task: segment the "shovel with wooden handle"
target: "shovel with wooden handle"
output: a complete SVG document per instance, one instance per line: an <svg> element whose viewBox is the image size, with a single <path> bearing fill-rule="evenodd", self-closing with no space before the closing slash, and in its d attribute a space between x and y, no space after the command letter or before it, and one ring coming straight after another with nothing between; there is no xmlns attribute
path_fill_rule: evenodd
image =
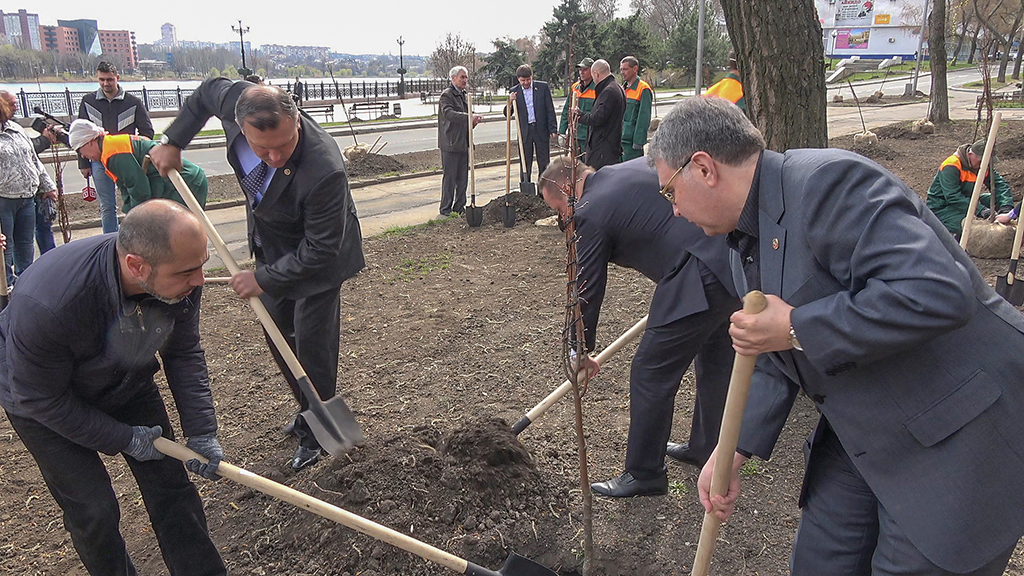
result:
<svg viewBox="0 0 1024 576"><path fill-rule="evenodd" d="M466 218L467 224L471 227L478 227L482 225L483 215L483 208L475 205L475 174L474 141L473 135L474 129L473 120L472 95L467 89L466 94L467 100L469 152L469 184L471 195L471 200L469 206L466 206Z"/></svg>
<svg viewBox="0 0 1024 576"><path fill-rule="evenodd" d="M222 460L217 469L217 474L243 485L323 517L462 574L474 576L559 576L555 572L525 557L512 553L499 571L492 571L360 516L226 462ZM153 444L160 452L183 462L193 459L206 463L207 459L183 446L165 438L157 438Z"/></svg>
<svg viewBox="0 0 1024 576"><path fill-rule="evenodd" d="M513 99L512 106L513 113L516 119L517 134L517 138L520 155L521 176L520 187L520 192L530 197L535 197L537 194L536 184L527 180L527 176L526 167L527 157L525 156L523 139L525 135L521 133L521 127L520 118L517 107L517 99Z"/></svg>
<svg viewBox="0 0 1024 576"><path fill-rule="evenodd" d="M512 115L510 110L506 117L506 173L505 188L504 205L502 208L502 219L503 225L507 228L514 227L516 220L516 211L514 206L510 204L510 182L511 178L510 174L511 164L511 127ZM513 103L514 105L514 98L512 98Z"/></svg>
<svg viewBox="0 0 1024 576"><path fill-rule="evenodd" d="M710 489L709 497L726 494L731 480L733 463L742 421L757 356L748 356L736 354L732 371L715 458L715 462ZM719 531L721 520L712 512L707 512L704 517L700 536L691 576L707 576ZM754 290L748 293L743 300L743 311L748 314L758 314L768 305L765 296L762 292Z"/></svg>
<svg viewBox="0 0 1024 576"><path fill-rule="evenodd" d="M571 381L566 380L543 400L513 425L512 431L515 435L519 434L546 412L556 402L572 390ZM632 327L601 352L594 360L601 366L624 346L633 340L646 329L648 316L645 316Z"/></svg>
<svg viewBox="0 0 1024 576"><path fill-rule="evenodd" d="M976 179L961 235L960 245L966 252L972 222L975 216L982 188L984 185L985 176L988 172L993 151L1001 120L1001 112L996 112L993 119L982 160L978 172L978 177Z"/></svg>
<svg viewBox="0 0 1024 576"><path fill-rule="evenodd" d="M998 276L996 280L996 292L1014 306L1021 306L1024 302L1024 282L1017 282L1016 276L1021 245L1024 237L1024 218L1018 217L1016 230L1011 252L1011 259L1008 272L1005 276Z"/></svg>
<svg viewBox="0 0 1024 576"><path fill-rule="evenodd" d="M249 302L267 333L295 379L298 387L309 406L301 415L321 447L334 456L341 457L353 447L362 445L365 439L361 427L342 397L337 395L325 402L319 395L288 343L265 307L258 297L250 297ZM178 172L172 169L167 175L188 207L199 219L216 249L218 254L233 276L242 271L230 251Z"/></svg>
<svg viewBox="0 0 1024 576"><path fill-rule="evenodd" d="M4 268L0 276L0 312L9 304L9 292L7 280L7 272L6 261L4 267Z"/></svg>

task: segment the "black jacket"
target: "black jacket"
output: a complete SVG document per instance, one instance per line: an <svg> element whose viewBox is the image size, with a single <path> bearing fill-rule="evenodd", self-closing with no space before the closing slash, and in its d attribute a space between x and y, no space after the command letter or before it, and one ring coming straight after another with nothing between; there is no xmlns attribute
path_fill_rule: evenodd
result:
<svg viewBox="0 0 1024 576"><path fill-rule="evenodd" d="M579 122L590 127L587 134L586 151L587 164L596 169L619 162L622 155L621 139L623 119L626 105L624 92L615 79L614 75L610 75L597 84L595 90L597 94L592 111L580 114Z"/></svg>
<svg viewBox="0 0 1024 576"><path fill-rule="evenodd" d="M585 181L583 194L575 216L579 241L577 245L587 350L594 350L595 333L605 293L609 263L636 270L657 284L650 306L648 328L657 327L708 309L704 286L710 280L702 278L700 263L731 293L735 294L726 237L722 235L711 237L686 219L674 217L671 204L661 196L657 173L647 165L646 158L639 158L589 174Z"/></svg>
<svg viewBox="0 0 1024 576"><path fill-rule="evenodd" d="M535 119L535 124L542 132L550 135L558 133L558 126L555 114L552 96L547 82L534 80L531 84L531 89L533 96ZM517 84L511 91L517 98L516 104L519 115L518 122L519 122L518 133L523 135L527 134L529 116L522 86ZM503 115L508 115L507 105L503 110Z"/></svg>
<svg viewBox="0 0 1024 576"><path fill-rule="evenodd" d="M111 134L136 134L152 139L154 135L154 128L143 101L119 87L119 94L112 100L108 100L100 90L85 95L81 101L78 118L90 120ZM89 160L79 157L79 168L86 168L91 165Z"/></svg>
<svg viewBox="0 0 1024 576"><path fill-rule="evenodd" d="M272 297L297 299L337 288L365 266L359 221L349 187L344 161L336 141L301 110L299 143L284 167L277 169L263 198L255 210L247 207L250 248L255 252L253 231L258 230L262 245L263 258L256 270L256 279L262 289ZM185 101L178 116L165 132L170 142L185 147L213 115L220 119L226 134L228 160L239 180L244 176L233 147L235 140L243 136L234 118L235 105L242 92L254 85L245 81L233 82L225 78L214 78L206 81Z"/></svg>
<svg viewBox="0 0 1024 576"><path fill-rule="evenodd" d="M120 272L115 246L116 234L108 234L75 241L47 252L19 277L17 293L0 315L0 404L9 413L37 421L78 445L112 455L126 448L132 436L130 423L119 422L109 415L135 396L154 387L153 377L160 367L155 356L159 351L167 381L179 413L182 432L185 436L209 434L217 429L204 352L200 344L199 326L201 286L176 305L168 305L152 297L125 298L120 285Z"/></svg>
<svg viewBox="0 0 1024 576"><path fill-rule="evenodd" d="M438 146L440 150L448 152L457 152L468 153L469 147L469 115L467 109L467 100L464 92L457 89L452 84L439 97L438 130Z"/></svg>

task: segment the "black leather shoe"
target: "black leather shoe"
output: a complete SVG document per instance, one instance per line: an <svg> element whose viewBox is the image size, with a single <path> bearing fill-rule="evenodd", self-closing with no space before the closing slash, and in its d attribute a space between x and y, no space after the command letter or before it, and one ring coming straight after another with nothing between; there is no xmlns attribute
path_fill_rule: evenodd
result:
<svg viewBox="0 0 1024 576"><path fill-rule="evenodd" d="M679 443L667 442L666 455L673 459L682 463L689 464L698 467L703 467L705 460L700 458L691 451L688 443Z"/></svg>
<svg viewBox="0 0 1024 576"><path fill-rule="evenodd" d="M294 455L290 465L293 470L299 471L317 463L322 455L322 451L321 447L311 448L299 445Z"/></svg>
<svg viewBox="0 0 1024 576"><path fill-rule="evenodd" d="M590 484L592 489L597 494L610 497L654 496L667 494L668 490L667 473L653 479L643 480L637 479L628 471L608 481Z"/></svg>

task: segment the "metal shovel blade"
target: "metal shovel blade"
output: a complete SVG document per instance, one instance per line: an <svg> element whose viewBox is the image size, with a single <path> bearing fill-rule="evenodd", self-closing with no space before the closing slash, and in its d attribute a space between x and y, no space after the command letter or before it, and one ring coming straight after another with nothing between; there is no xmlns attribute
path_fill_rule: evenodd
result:
<svg viewBox="0 0 1024 576"><path fill-rule="evenodd" d="M1024 282L1016 282L1012 272L1004 276L997 277L996 288L996 292L1014 306L1021 306L1024 302Z"/></svg>
<svg viewBox="0 0 1024 576"><path fill-rule="evenodd" d="M483 208L481 207L470 205L472 206L467 206L465 214L467 223L471 228L479 227L482 225L483 217Z"/></svg>
<svg viewBox="0 0 1024 576"><path fill-rule="evenodd" d="M559 576L557 573L534 561L519 555L513 552L509 556L501 569L496 572L475 564L471 562L467 562L467 567L464 574L471 576Z"/></svg>
<svg viewBox="0 0 1024 576"><path fill-rule="evenodd" d="M361 428L351 411L341 396L336 396L326 401L321 400L306 376L302 376L297 383L308 403L309 408L300 414L323 449L336 457L341 457L356 446L361 446L366 440Z"/></svg>
<svg viewBox="0 0 1024 576"><path fill-rule="evenodd" d="M530 197L534 197L537 196L537 192L536 183L527 181L521 181L519 185L520 185L520 192Z"/></svg>
<svg viewBox="0 0 1024 576"><path fill-rule="evenodd" d="M514 227L516 222L516 210L515 206L511 205L510 199L507 194L505 198L505 203L502 207L502 219L503 225L507 228Z"/></svg>

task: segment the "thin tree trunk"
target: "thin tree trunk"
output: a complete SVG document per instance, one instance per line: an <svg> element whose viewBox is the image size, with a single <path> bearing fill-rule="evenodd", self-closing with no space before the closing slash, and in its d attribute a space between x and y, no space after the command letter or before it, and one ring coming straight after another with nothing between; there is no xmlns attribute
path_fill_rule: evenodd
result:
<svg viewBox="0 0 1024 576"><path fill-rule="evenodd" d="M722 6L729 34L738 58L748 115L763 134L769 148L778 151L794 148L827 146L826 98L822 30L816 14L813 0L778 0L772 3L743 0L721 0Z"/></svg>
<svg viewBox="0 0 1024 576"><path fill-rule="evenodd" d="M965 40L969 21L967 16L967 12L965 8L961 8L961 31L957 36L957 43L953 53L952 64L956 64L959 58L959 55Z"/></svg>
<svg viewBox="0 0 1024 576"><path fill-rule="evenodd" d="M1020 41L1018 44L1018 48L1017 55L1014 60L1014 66L1012 74L1012 80L1020 80L1020 72L1022 60L1022 55L1024 55L1024 27L1022 27L1021 32Z"/></svg>
<svg viewBox="0 0 1024 576"><path fill-rule="evenodd" d="M978 38L980 34L981 29L980 24L975 30L972 39L970 52L968 60L968 64L973 64L978 45Z"/></svg>
<svg viewBox="0 0 1024 576"><path fill-rule="evenodd" d="M929 119L933 122L940 123L949 121L947 81L947 70L945 40L946 0L939 0L934 3L932 11L929 17L929 36L931 87Z"/></svg>

